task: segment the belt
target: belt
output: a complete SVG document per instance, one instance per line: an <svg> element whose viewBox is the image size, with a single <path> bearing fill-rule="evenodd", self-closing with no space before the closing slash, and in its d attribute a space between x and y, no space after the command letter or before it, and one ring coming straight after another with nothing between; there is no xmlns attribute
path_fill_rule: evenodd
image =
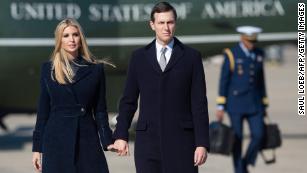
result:
<svg viewBox="0 0 307 173"><path fill-rule="evenodd" d="M84 116L88 113L90 112L89 109L86 108L86 106L78 104L76 105L67 105L53 106L51 109L51 113L54 113L59 114L64 116L62 117L72 117L70 118L76 117L80 117Z"/></svg>

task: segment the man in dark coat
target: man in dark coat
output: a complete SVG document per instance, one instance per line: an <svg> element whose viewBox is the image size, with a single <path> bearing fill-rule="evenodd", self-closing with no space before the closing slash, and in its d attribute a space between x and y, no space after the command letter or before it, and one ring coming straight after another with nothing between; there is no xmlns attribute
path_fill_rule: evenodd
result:
<svg viewBox="0 0 307 173"><path fill-rule="evenodd" d="M233 151L233 156L235 173L248 173L247 165L255 165L257 154L261 145L263 135L264 125L263 118L266 113L266 109L268 102L266 95L263 60L264 55L262 50L255 47L255 43L257 40L257 34L261 32L261 28L250 26L242 26L237 28L237 31L241 33L241 42L232 48L225 50L225 59L222 68L219 89L219 96L217 100L218 107L217 114L218 120L222 121L225 110L229 115L232 127L235 133L235 143ZM251 137L251 142L244 157L242 157L243 122L246 118L250 127Z"/></svg>
<svg viewBox="0 0 307 173"><path fill-rule="evenodd" d="M208 116L205 79L201 56L199 52L181 43L174 35L176 20L176 11L168 2L161 2L155 5L151 13L150 27L156 32L156 39L146 46L133 52L130 62L125 89L119 105L119 114L117 118L117 125L113 136L116 140L114 145L120 155L127 155L128 151L128 130L135 112L138 106L138 99L140 94L140 110L139 117L136 128L135 153L136 173L197 173L199 165L203 164L206 160L209 148L208 125Z"/></svg>

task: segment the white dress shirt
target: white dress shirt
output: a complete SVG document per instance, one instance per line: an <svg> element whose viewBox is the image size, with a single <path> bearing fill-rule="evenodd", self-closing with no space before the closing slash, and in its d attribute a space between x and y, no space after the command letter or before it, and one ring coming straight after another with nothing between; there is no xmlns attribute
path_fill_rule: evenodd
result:
<svg viewBox="0 0 307 173"><path fill-rule="evenodd" d="M166 59L166 63L168 63L171 57L172 52L174 43L174 39L172 39L172 42L171 40L167 46L166 44L167 51L166 49L165 55ZM163 46L156 40L156 50L157 60L159 63L161 55Z"/></svg>

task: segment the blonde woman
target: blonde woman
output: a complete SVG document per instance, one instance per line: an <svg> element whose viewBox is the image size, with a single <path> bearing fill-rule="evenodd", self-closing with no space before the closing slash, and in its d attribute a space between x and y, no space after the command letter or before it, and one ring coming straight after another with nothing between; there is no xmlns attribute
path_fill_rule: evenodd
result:
<svg viewBox="0 0 307 173"><path fill-rule="evenodd" d="M33 135L33 165L36 171L41 171L44 173L108 173L108 166L102 149L107 150L112 147L113 142L112 137L112 132L108 123L108 117L106 109L105 90L105 80L103 64L99 64L91 55L89 50L81 27L75 19L65 19L58 24L55 31L55 47L50 61L42 65L40 84L41 89L38 107L37 119L35 129Z"/></svg>

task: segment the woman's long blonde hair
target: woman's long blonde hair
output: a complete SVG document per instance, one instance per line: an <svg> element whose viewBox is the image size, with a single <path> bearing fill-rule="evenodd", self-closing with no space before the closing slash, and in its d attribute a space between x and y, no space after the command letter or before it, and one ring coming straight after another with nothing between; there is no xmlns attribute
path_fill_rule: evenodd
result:
<svg viewBox="0 0 307 173"><path fill-rule="evenodd" d="M76 20L69 18L62 20L57 26L55 30L55 47L51 57L52 65L52 71L55 71L52 75L58 83L63 84L67 84L67 82L72 83L73 81L74 73L68 59L68 54L62 47L62 41L63 33L64 29L68 27L69 26L73 26L77 28L79 32L80 38L80 46L78 52L79 52L79 56L83 56L81 57L88 62L93 63L97 63L97 62L94 58L89 50L86 40L81 27L79 23Z"/></svg>

